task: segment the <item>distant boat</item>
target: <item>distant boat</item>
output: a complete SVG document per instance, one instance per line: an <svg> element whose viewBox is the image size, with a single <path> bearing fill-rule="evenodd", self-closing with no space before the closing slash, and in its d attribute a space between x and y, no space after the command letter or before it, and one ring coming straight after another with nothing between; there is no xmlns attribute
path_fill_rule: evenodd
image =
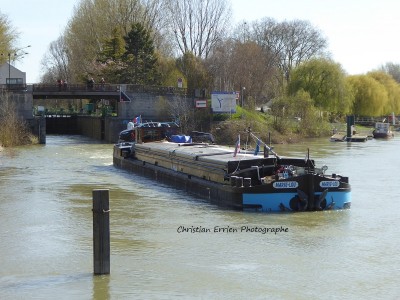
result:
<svg viewBox="0 0 400 300"><path fill-rule="evenodd" d="M375 128L372 133L374 138L379 138L383 139L386 138L390 138L394 137L394 133L392 132L390 127L390 123L382 122L378 122L375 124Z"/></svg>

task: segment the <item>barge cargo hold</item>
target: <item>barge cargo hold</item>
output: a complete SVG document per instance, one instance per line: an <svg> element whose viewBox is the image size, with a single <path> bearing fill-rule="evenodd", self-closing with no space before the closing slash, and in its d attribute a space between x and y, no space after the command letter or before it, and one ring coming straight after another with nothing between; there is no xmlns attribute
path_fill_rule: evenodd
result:
<svg viewBox="0 0 400 300"><path fill-rule="evenodd" d="M351 208L351 188L347 177L336 174L326 175L327 167L316 168L312 159L280 157L270 149L264 157L253 153L240 153L236 155L235 149L204 143L179 143L164 141L163 128L153 128L137 127L134 134L136 141L128 142L121 142L114 145L113 161L114 166L151 178L156 182L167 184L186 191L221 206L241 210L251 210L263 212L309 211L343 209ZM144 143L145 137L152 141Z"/></svg>

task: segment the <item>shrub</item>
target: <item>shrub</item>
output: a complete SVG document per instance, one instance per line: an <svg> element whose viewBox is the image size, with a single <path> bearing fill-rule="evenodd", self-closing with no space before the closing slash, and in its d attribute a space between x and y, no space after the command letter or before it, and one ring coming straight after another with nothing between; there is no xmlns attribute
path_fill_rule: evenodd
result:
<svg viewBox="0 0 400 300"><path fill-rule="evenodd" d="M9 147L21 145L34 143L35 139L30 132L26 123L22 119L18 117L15 103L11 100L8 94L1 94L0 97L0 145L5 147Z"/></svg>

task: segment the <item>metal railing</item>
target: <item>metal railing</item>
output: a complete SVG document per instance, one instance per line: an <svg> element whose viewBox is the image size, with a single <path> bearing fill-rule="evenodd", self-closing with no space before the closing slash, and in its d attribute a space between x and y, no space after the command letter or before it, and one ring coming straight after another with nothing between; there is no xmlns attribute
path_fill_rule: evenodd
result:
<svg viewBox="0 0 400 300"><path fill-rule="evenodd" d="M120 84L93 84L87 83L89 84L32 84L32 92L46 93L47 92L115 92L113 93L123 90L129 93L145 93L159 95L175 95L184 97L187 96L187 89L183 88L159 86L143 85L134 85L128 84L122 89ZM22 91L26 91L28 86L27 84L0 84L0 90Z"/></svg>
<svg viewBox="0 0 400 300"><path fill-rule="evenodd" d="M168 86L170 87L160 86L138 85L134 85L128 84L130 85L126 85L126 90L127 92L136 93L147 93L161 95L173 95L186 96L187 94L187 89Z"/></svg>
<svg viewBox="0 0 400 300"><path fill-rule="evenodd" d="M187 96L187 89L185 88L168 87L162 86L136 85L132 85L130 84L124 85L124 89L121 89L121 85L117 84L93 84L87 83L89 84L33 84L33 92L60 92L64 91L73 92L91 92L89 91L98 92L119 92L120 90L124 90L129 93L147 93L161 95L172 95Z"/></svg>
<svg viewBox="0 0 400 300"><path fill-rule="evenodd" d="M0 90L4 90L19 91L25 91L27 89L27 85L25 84L1 84L0 86Z"/></svg>
<svg viewBox="0 0 400 300"><path fill-rule="evenodd" d="M120 85L112 84L33 84L33 92L63 92L61 91L70 92L88 92L92 91L99 92L120 92Z"/></svg>

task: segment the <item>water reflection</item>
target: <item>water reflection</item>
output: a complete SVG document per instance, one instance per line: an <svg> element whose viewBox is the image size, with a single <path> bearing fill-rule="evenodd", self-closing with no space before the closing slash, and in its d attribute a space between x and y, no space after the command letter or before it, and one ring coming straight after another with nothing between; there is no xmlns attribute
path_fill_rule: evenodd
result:
<svg viewBox="0 0 400 300"><path fill-rule="evenodd" d="M110 280L110 275L99 275L97 276L93 276L93 290L92 299L95 300L109 300L110 298L110 286L109 288Z"/></svg>

